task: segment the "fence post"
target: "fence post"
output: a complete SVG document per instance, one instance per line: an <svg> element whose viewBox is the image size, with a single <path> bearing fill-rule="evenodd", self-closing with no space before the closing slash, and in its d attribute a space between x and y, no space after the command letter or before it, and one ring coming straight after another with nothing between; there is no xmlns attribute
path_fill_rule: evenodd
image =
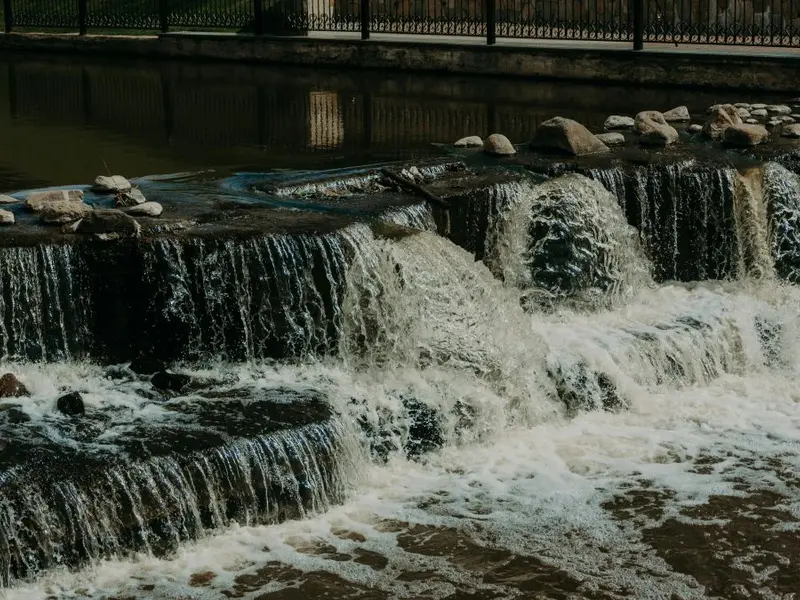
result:
<svg viewBox="0 0 800 600"><path fill-rule="evenodd" d="M263 35L264 31L264 17L263 4L262 0L254 0L254 31L255 35Z"/></svg>
<svg viewBox="0 0 800 600"><path fill-rule="evenodd" d="M370 36L370 0L360 0L360 14L361 36L361 40L368 40Z"/></svg>
<svg viewBox="0 0 800 600"><path fill-rule="evenodd" d="M486 12L487 43L487 45L494 45L496 42L496 0L486 0L485 4Z"/></svg>
<svg viewBox="0 0 800 600"><path fill-rule="evenodd" d="M160 31L163 33L167 33L169 29L168 17L169 15L169 7L168 0L158 0L159 19L160 27Z"/></svg>
<svg viewBox="0 0 800 600"><path fill-rule="evenodd" d="M79 30L79 34L82 36L86 35L87 31L87 0L78 0L78 12Z"/></svg>
<svg viewBox="0 0 800 600"><path fill-rule="evenodd" d="M643 50L644 36L644 0L632 0L633 6L633 51L639 51Z"/></svg>
<svg viewBox="0 0 800 600"><path fill-rule="evenodd" d="M3 0L4 14L4 22L5 32L10 33L13 28L13 15L12 0Z"/></svg>

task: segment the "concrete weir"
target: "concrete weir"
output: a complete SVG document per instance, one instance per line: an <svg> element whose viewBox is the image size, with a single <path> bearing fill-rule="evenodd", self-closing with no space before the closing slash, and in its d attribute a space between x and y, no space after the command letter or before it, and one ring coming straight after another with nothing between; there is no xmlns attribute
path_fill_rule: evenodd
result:
<svg viewBox="0 0 800 600"><path fill-rule="evenodd" d="M16 33L0 35L0 51L70 53L104 56L115 55L132 57L242 61L320 67L338 67L516 77L532 77L637 84L790 91L800 90L800 71L796 67L800 54L795 49L737 48L692 46L676 47L665 44L650 44L645 51L634 52L628 44L605 42L558 42L506 40L490 47L475 38L449 38L438 36L378 35L365 41L353 36L280 37L186 32L176 32L157 36L87 35Z"/></svg>

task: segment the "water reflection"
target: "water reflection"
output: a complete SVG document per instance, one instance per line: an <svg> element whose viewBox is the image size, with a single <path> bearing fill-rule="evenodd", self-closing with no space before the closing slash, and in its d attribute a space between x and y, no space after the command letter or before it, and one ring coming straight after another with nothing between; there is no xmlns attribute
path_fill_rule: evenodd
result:
<svg viewBox="0 0 800 600"><path fill-rule="evenodd" d="M517 143L527 140L538 123L557 114L572 117L598 129L609 112L630 113L646 108L667 109L682 103L699 110L720 99L714 94L674 90L640 89L533 81L237 65L163 62L85 61L81 64L56 58L9 56L0 61L0 133L4 142L0 157L0 187L6 190L31 186L85 182L106 170L131 175L211 169L250 169L334 167L371 161L427 156L438 152L430 142L446 142L467 135L501 131Z"/></svg>

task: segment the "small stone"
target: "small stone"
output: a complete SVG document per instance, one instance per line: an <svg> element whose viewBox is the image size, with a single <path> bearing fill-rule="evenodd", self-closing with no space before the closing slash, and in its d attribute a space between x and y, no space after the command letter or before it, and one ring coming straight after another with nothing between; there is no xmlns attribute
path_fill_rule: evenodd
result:
<svg viewBox="0 0 800 600"><path fill-rule="evenodd" d="M632 117L615 115L612 115L607 118L604 123L604 129L612 131L617 130L624 130L633 129L635 121Z"/></svg>
<svg viewBox="0 0 800 600"><path fill-rule="evenodd" d="M783 128L781 135L787 138L800 138L800 124L792 124Z"/></svg>
<svg viewBox="0 0 800 600"><path fill-rule="evenodd" d="M91 187L91 191L97 193L116 193L129 191L132 187L131 183L126 178L116 175L114 176L98 176L95 180Z"/></svg>
<svg viewBox="0 0 800 600"><path fill-rule="evenodd" d="M97 209L86 214L76 228L76 232L82 234L110 234L120 236L138 236L142 228L137 221L130 216L119 210L113 209Z"/></svg>
<svg viewBox="0 0 800 600"><path fill-rule="evenodd" d="M785 116L780 117L780 120L782 123L791 124L795 122L795 119L792 117L787 115Z"/></svg>
<svg viewBox="0 0 800 600"><path fill-rule="evenodd" d="M0 194L0 204L15 204L20 202L20 201L13 197L8 195Z"/></svg>
<svg viewBox="0 0 800 600"><path fill-rule="evenodd" d="M790 115L796 122L799 121L800 121L800 114L794 114Z"/></svg>
<svg viewBox="0 0 800 600"><path fill-rule="evenodd" d="M690 116L689 112L688 107L684 106L680 106L663 113L664 120L667 122L686 122L690 121Z"/></svg>
<svg viewBox="0 0 800 600"><path fill-rule="evenodd" d="M483 146L483 140L478 136L470 136L459 139L454 144L455 148L456 147L478 148Z"/></svg>
<svg viewBox="0 0 800 600"><path fill-rule="evenodd" d="M148 357L139 357L131 362L129 366L130 370L137 374L146 375L151 375L162 371L166 371L166 366L160 361L156 359Z"/></svg>
<svg viewBox="0 0 800 600"><path fill-rule="evenodd" d="M767 126L772 128L777 127L783 125L783 123L780 119L774 118L772 119L771 119L767 122Z"/></svg>
<svg viewBox="0 0 800 600"><path fill-rule="evenodd" d="M608 146L620 146L625 145L625 137L622 133L616 132L611 132L607 133L596 134L596 137L602 142Z"/></svg>
<svg viewBox="0 0 800 600"><path fill-rule="evenodd" d="M761 109L755 109L750 112L751 116L753 117L757 117L764 118L768 116L767 110L763 108L759 108Z"/></svg>
<svg viewBox="0 0 800 600"><path fill-rule="evenodd" d="M14 374L10 373L5 373L0 379L0 398L17 397L30 396L29 392L25 385L20 382Z"/></svg>
<svg viewBox="0 0 800 600"><path fill-rule="evenodd" d="M57 191L33 192L26 197L25 202L25 207L34 212L41 212L47 206L55 202L66 202L83 203L84 193L80 190L59 190Z"/></svg>
<svg viewBox="0 0 800 600"><path fill-rule="evenodd" d="M191 381L191 377L184 374L176 374L163 371L161 371L154 374L151 379L151 383L156 389L164 391L180 392L188 386Z"/></svg>
<svg viewBox="0 0 800 600"><path fill-rule="evenodd" d="M128 191L117 193L116 198L116 206L121 207L128 207L142 204L146 202L146 198L139 188L133 188Z"/></svg>
<svg viewBox="0 0 800 600"><path fill-rule="evenodd" d="M487 137L483 144L484 151L488 154L494 156L511 156L516 154L516 149L506 136L495 133Z"/></svg>
<svg viewBox="0 0 800 600"><path fill-rule="evenodd" d="M609 148L584 126L576 121L560 117L556 117L540 123L530 143L531 148L577 156L610 152Z"/></svg>
<svg viewBox="0 0 800 600"><path fill-rule="evenodd" d="M740 102L733 105L737 108L739 108L750 109L751 105L749 103L741 102Z"/></svg>
<svg viewBox="0 0 800 600"><path fill-rule="evenodd" d="M667 123L663 114L657 111L642 111L636 115L635 122L635 131L641 134L640 144L647 146L664 146L672 144L679 140L679 135L676 129Z"/></svg>
<svg viewBox="0 0 800 600"><path fill-rule="evenodd" d="M773 115L788 115L792 113L792 109L788 106L784 105L770 105L766 107L768 114Z"/></svg>
<svg viewBox="0 0 800 600"><path fill-rule="evenodd" d="M751 116L749 110L742 108L737 108L737 114L738 114L740 118L745 119L750 117Z"/></svg>
<svg viewBox="0 0 800 600"><path fill-rule="evenodd" d="M692 124L688 126L687 131L692 134L698 134L702 132L703 128L703 126L699 124Z"/></svg>
<svg viewBox="0 0 800 600"><path fill-rule="evenodd" d="M132 216L158 217L162 214L163 208L161 204L156 202L149 201L139 205L126 207L121 209L125 213Z"/></svg>
<svg viewBox="0 0 800 600"><path fill-rule="evenodd" d="M749 147L758 145L766 142L769 138L769 133L765 127L761 125L743 124L738 124L726 128L723 135L723 141L727 144L740 147Z"/></svg>
<svg viewBox="0 0 800 600"><path fill-rule="evenodd" d="M57 403L57 409L63 414L69 416L81 416L85 414L85 409L82 395L78 392L72 392L58 398Z"/></svg>
<svg viewBox="0 0 800 600"><path fill-rule="evenodd" d="M79 220L92 212L92 208L83 203L70 200L62 200L50 202L43 206L39 212L40 218L44 223L51 224L61 224L68 223Z"/></svg>
<svg viewBox="0 0 800 600"><path fill-rule="evenodd" d="M703 133L705 136L715 140L721 139L725 130L729 127L735 125L743 124L742 120L739 116L734 106L730 105L718 105L712 113L711 118L707 121L703 127Z"/></svg>
<svg viewBox="0 0 800 600"><path fill-rule="evenodd" d="M761 122L757 119L751 118L747 118L749 119L745 119L745 123L750 124L758 124Z"/></svg>
<svg viewBox="0 0 800 600"><path fill-rule="evenodd" d="M754 103L749 107L752 109L761 110L765 110L767 107L767 105L763 103Z"/></svg>
<svg viewBox="0 0 800 600"><path fill-rule="evenodd" d="M0 209L0 225L13 225L15 222L15 216L13 212L4 209Z"/></svg>

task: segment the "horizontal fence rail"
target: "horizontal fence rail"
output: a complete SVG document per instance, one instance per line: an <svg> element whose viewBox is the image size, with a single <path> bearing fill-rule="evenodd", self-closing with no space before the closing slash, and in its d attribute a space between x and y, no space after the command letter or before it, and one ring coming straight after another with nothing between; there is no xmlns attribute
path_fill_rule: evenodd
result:
<svg viewBox="0 0 800 600"><path fill-rule="evenodd" d="M670 43L753 45L779 47L800 47L800 0L3 0L2 13L6 33L16 29L112 32L188 30L221 30L242 33L281 35L302 35L311 31L360 32L363 39L369 38L370 33L470 36L482 37L491 45L498 37L540 39L627 42L640 50L645 42Z"/></svg>

